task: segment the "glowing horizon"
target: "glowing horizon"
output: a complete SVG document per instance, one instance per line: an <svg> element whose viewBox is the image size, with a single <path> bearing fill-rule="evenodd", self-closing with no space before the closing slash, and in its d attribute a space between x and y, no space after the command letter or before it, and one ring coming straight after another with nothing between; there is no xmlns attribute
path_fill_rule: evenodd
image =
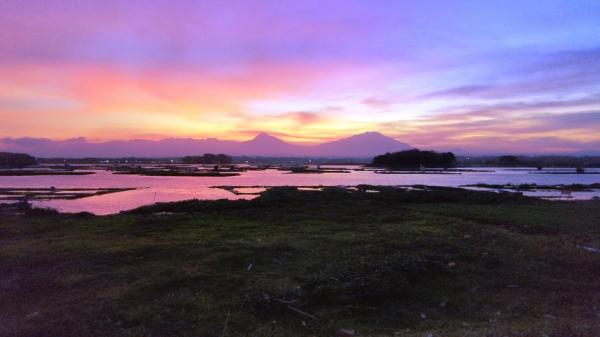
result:
<svg viewBox="0 0 600 337"><path fill-rule="evenodd" d="M461 148L474 151L514 148L543 153L600 152L600 36L596 30L600 17L600 3L592 1L546 1L534 5L510 0L499 7L489 3L423 1L418 3L391 1L303 1L217 2L175 1L128 2L116 1L5 1L0 6L0 151L3 138L36 137L54 139L84 137L95 141L181 137L244 140L264 131L291 142L318 143L374 130L415 146L427 148Z"/></svg>

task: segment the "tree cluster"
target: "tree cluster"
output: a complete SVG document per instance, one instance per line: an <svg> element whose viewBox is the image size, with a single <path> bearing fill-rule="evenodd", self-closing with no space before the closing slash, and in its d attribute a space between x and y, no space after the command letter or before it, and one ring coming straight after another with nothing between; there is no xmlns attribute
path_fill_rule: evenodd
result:
<svg viewBox="0 0 600 337"><path fill-rule="evenodd" d="M22 153L18 153L0 152L0 167L5 168L21 168L37 164L36 159L32 156Z"/></svg>
<svg viewBox="0 0 600 337"><path fill-rule="evenodd" d="M446 168L455 166L456 162L456 156L451 152L441 153L434 151L423 151L415 149L397 152L388 153L374 157L372 162L372 166L394 168L410 168L410 169L423 167L430 168Z"/></svg>
<svg viewBox="0 0 600 337"><path fill-rule="evenodd" d="M214 154L208 153L201 156L187 156L182 158L182 163L187 164L232 164L232 158L224 154Z"/></svg>

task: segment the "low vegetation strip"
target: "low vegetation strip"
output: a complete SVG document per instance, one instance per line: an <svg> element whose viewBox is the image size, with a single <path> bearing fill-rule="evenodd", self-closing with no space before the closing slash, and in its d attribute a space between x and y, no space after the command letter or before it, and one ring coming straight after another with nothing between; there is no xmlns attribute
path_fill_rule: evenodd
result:
<svg viewBox="0 0 600 337"><path fill-rule="evenodd" d="M21 169L17 170L0 170L0 176L27 176L50 175L88 175L95 174L95 172L87 171L71 171L49 170L26 170Z"/></svg>
<svg viewBox="0 0 600 337"><path fill-rule="evenodd" d="M363 185L355 190L327 187L318 192L286 188L271 188L253 200L188 201L147 206L128 213L101 217L30 210L4 213L0 225L0 336L332 336L336 335L391 336L596 336L600 328L600 204L596 201L574 202L552 202L519 196L448 188L408 190Z"/></svg>
<svg viewBox="0 0 600 337"><path fill-rule="evenodd" d="M134 190L136 188L55 188L0 188L0 201L3 200L13 201L17 200L24 201L29 200L52 199L63 199L61 200L75 199L112 193Z"/></svg>
<svg viewBox="0 0 600 337"><path fill-rule="evenodd" d="M520 190L524 191L543 190L558 190L581 191L592 191L595 189L600 189L600 183L584 184L577 184L555 185L548 185L526 184L488 184L478 183L480 184L464 185L464 187L472 187L492 189L499 189Z"/></svg>
<svg viewBox="0 0 600 337"><path fill-rule="evenodd" d="M211 171L195 172L188 172L168 170L135 170L131 171L123 171L115 172L112 174L131 175L156 176L174 176L197 177L225 177L238 176L241 174L234 172Z"/></svg>

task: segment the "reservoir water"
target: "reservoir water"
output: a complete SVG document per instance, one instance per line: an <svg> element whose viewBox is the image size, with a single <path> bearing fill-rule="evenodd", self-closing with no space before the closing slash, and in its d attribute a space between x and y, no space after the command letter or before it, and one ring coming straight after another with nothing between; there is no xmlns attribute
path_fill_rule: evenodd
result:
<svg viewBox="0 0 600 337"><path fill-rule="evenodd" d="M54 208L64 212L77 212L86 211L101 215L114 213L157 202L165 202L192 199L229 199L252 198L248 195L236 195L226 190L212 187L225 185L236 186L350 186L361 184L399 186L420 184L424 185L457 187L465 185L481 183L490 184L527 184L550 185L585 184L600 183L600 169L587 169L585 174L576 174L574 169L546 169L539 171L529 168L468 168L476 171L457 174L379 174L372 171L353 170L349 173L293 174L273 169L261 171L248 171L232 177L168 177L112 174L112 172L100 170L91 175L37 176L0 176L0 188L47 188L53 186L57 188L137 188L133 190L71 200L41 200L32 202L37 206ZM561 192L557 190L539 190L526 192L523 194L545 197L561 198ZM595 196L600 196L600 190L582 192L572 192L569 199L589 199ZM359 167L340 166L355 169Z"/></svg>

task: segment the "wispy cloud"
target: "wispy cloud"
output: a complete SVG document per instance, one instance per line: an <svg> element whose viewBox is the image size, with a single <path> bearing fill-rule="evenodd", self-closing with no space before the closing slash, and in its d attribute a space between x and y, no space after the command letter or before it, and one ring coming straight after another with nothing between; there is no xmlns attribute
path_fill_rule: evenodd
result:
<svg viewBox="0 0 600 337"><path fill-rule="evenodd" d="M363 99L361 103L370 107L379 108L383 108L388 107L393 104L393 102L389 100L379 98L371 97L369 98Z"/></svg>

